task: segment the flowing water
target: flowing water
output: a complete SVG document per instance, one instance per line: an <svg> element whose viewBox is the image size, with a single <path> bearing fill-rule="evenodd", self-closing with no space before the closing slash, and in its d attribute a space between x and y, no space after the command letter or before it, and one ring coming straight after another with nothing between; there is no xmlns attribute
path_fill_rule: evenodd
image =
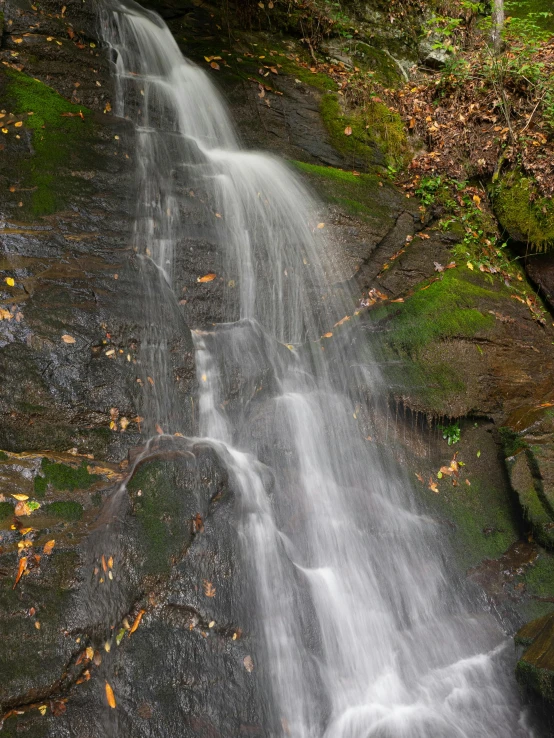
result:
<svg viewBox="0 0 554 738"><path fill-rule="evenodd" d="M148 389L144 412L148 429L158 425L167 435L186 431L170 368L170 326L182 325L172 277L183 239L196 228L184 212L185 195L192 193L202 202L212 241L218 246L219 272L226 278L225 324L193 326L199 389L199 420L195 433L209 440L228 469L238 501L239 536L252 590L251 621L260 639L255 661L267 705L267 735L297 738L497 738L532 736L521 712L511 670L510 643L494 618L473 602L445 565L436 522L418 511L406 478L362 436L344 386L351 370L344 350L326 351L319 337L352 310L353 298L333 288L332 249L317 226L316 204L288 167L271 157L241 150L222 101L205 73L183 57L163 20L132 2L115 2L103 11L105 37L113 53L118 91L117 114L131 119L136 127L137 205L134 246L144 267L145 307L151 318L151 330L142 338L141 359L144 374L155 378L155 389ZM367 378L374 398L384 393L377 371Z"/></svg>

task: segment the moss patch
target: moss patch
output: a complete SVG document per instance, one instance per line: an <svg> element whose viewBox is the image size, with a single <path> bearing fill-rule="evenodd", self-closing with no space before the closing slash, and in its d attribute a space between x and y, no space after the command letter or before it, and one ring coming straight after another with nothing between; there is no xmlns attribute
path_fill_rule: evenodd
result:
<svg viewBox="0 0 554 738"><path fill-rule="evenodd" d="M443 278L433 283L426 289L417 292L403 303L397 306L385 306L375 311L375 319L388 317L394 315L394 322L387 338L388 344L397 351L406 353L413 356L429 342L457 337L472 337L479 331L491 327L494 323L494 318L479 311L475 306L479 299L488 297L496 299L497 295L493 292L458 276L453 273L445 273Z"/></svg>
<svg viewBox="0 0 554 738"><path fill-rule="evenodd" d="M36 189L32 192L30 204L27 209L32 217L50 214L60 209L64 204L63 197L60 189L59 170L65 165L68 154L91 129L90 111L82 106L74 105L66 100L51 88L39 81L15 70L8 70L8 97L17 114L34 113L26 120L25 125L32 130L34 155L25 162L23 174L29 179L29 184ZM81 111L84 116L84 120L78 115Z"/></svg>
<svg viewBox="0 0 554 738"><path fill-rule="evenodd" d="M343 155L353 157L369 167L377 166L391 166L399 169L407 163L409 156L407 138L403 122L399 115L380 102L370 101L359 113L347 113L343 110L337 97L331 94L325 94L321 100L320 111L322 119L329 133L333 144ZM348 136L344 133L347 128L352 128L352 134Z"/></svg>
<svg viewBox="0 0 554 738"><path fill-rule="evenodd" d="M72 501L56 501L45 506L44 510L47 514L60 519L71 522L81 520L83 513L83 508L79 503Z"/></svg>
<svg viewBox="0 0 554 738"><path fill-rule="evenodd" d="M135 496L135 513L143 532L142 545L146 560L145 565L147 574L163 574L169 572L171 557L190 541L190 523L184 519L182 494L179 493L179 486L175 478L175 467L171 464L160 462L154 462L146 465L137 471L128 486L129 493L141 492L141 496Z"/></svg>
<svg viewBox="0 0 554 738"><path fill-rule="evenodd" d="M88 489L93 484L101 479L100 475L89 474L86 463L83 461L79 467L75 468L71 466L51 461L45 457L41 463L41 471L42 475L37 475L34 480L34 489L36 497L44 497L49 483L57 490L62 490L73 491L77 489Z"/></svg>
<svg viewBox="0 0 554 738"><path fill-rule="evenodd" d="M390 211L385 207L378 204L378 200L382 199L384 191L383 187L379 187L380 178L373 174L362 174L358 176L338 168L313 165L295 161L291 161L294 166L308 176L315 189L324 200L339 206L349 213L367 219L374 219L379 218L390 219Z"/></svg>
<svg viewBox="0 0 554 738"><path fill-rule="evenodd" d="M494 205L497 216L502 226L515 240L528 243L538 251L545 251L554 248L554 206L551 198L537 196L536 185L532 179L524 176L520 170L514 170L504 176L494 192Z"/></svg>
<svg viewBox="0 0 554 738"><path fill-rule="evenodd" d="M5 520L9 518L14 515L14 507L11 503L7 502L0 502L0 520Z"/></svg>

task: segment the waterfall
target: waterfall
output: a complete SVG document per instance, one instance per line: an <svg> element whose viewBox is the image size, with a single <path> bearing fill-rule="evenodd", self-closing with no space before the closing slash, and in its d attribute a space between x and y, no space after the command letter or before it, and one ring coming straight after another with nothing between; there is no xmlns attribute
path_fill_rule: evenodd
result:
<svg viewBox="0 0 554 738"><path fill-rule="evenodd" d="M353 310L354 298L333 288L333 252L316 220L317 205L296 176L276 158L241 150L222 100L206 74L183 56L164 21L131 1L115 1L103 10L104 35L114 59L118 114L131 120L136 128L137 210L133 245L144 268L145 302L152 328L142 340L141 362L145 376L155 378L145 406L147 429L158 425L166 433L185 432L170 368L171 329L183 325L174 284L174 265L187 233L194 232L184 204L189 192L201 201L210 241L218 246L218 279L224 277L224 323L192 326L199 388L198 434L211 443L227 468L237 497L239 536L251 586L250 619L259 636L259 651L253 655L267 702L267 734L299 738L500 738L532 736L524 724L510 667L510 644L495 619L470 598L446 566L436 522L419 510L405 475L362 436L344 387L350 370L344 349L328 352L320 336ZM377 371L370 378L373 397L385 394Z"/></svg>

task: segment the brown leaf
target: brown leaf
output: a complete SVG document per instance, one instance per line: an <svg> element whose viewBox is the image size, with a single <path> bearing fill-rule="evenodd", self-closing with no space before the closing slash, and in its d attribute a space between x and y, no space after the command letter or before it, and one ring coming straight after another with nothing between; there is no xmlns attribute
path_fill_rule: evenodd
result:
<svg viewBox="0 0 554 738"><path fill-rule="evenodd" d="M204 525L202 517L199 512L197 513L193 520L193 531L196 533L200 533L204 532Z"/></svg>
<svg viewBox="0 0 554 738"><path fill-rule="evenodd" d="M434 480L433 477L430 477L429 481L429 485L428 488L432 491L438 495L439 491L437 484Z"/></svg>
<svg viewBox="0 0 554 738"><path fill-rule="evenodd" d="M220 70L220 66L214 61L213 60L210 64L211 68L215 70Z"/></svg>
<svg viewBox="0 0 554 738"><path fill-rule="evenodd" d="M26 516L30 515L32 511L27 503L23 501L19 501L16 505L14 511L16 516Z"/></svg>
<svg viewBox="0 0 554 738"><path fill-rule="evenodd" d="M204 592L207 597L215 597L216 591L216 589L211 582L207 581L208 580L203 580L203 584Z"/></svg>
<svg viewBox="0 0 554 738"><path fill-rule="evenodd" d="M63 335L62 336L62 341L67 344L75 344L76 340L75 338L70 335L66 334L65 334Z"/></svg>
<svg viewBox="0 0 554 738"><path fill-rule="evenodd" d="M344 134L347 136L351 136L353 132L352 128L351 126L347 126L344 130Z"/></svg>
<svg viewBox="0 0 554 738"><path fill-rule="evenodd" d="M197 278L197 282L200 283L205 283L213 281L216 277L216 273L211 272L201 277Z"/></svg>
<svg viewBox="0 0 554 738"><path fill-rule="evenodd" d="M110 684L106 681L105 686L105 690L107 701L109 705L112 709L116 709L116 702L113 690Z"/></svg>

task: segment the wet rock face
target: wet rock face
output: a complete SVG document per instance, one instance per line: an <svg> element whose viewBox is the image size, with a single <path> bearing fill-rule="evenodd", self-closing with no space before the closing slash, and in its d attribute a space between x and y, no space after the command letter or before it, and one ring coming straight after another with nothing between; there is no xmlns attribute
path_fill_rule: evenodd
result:
<svg viewBox="0 0 554 738"><path fill-rule="evenodd" d="M212 448L162 439L142 451L126 491L119 493L113 484L107 488L105 479L94 483L105 501L93 517L86 510L82 523L39 521L40 510L31 514L29 523L40 525L40 539L56 535L53 553L43 557L14 588L12 548L15 544L16 531L0 563L4 576L0 590L3 623L17 648L3 652L0 662L1 684L0 701L5 715L19 709L18 730L28 733L98 735L113 721L129 735L152 730L158 735L172 735L177 725L182 735L266 735L261 727L264 708L253 657L255 642L248 613L243 608L246 584L241 568L234 514L234 500L225 468ZM109 679L117 704L117 713L108 711L104 683ZM41 548L34 542L28 553L29 561ZM8 736L14 725L14 717L6 717ZM47 705L44 717L38 708ZM86 715L87 733L82 732Z"/></svg>

